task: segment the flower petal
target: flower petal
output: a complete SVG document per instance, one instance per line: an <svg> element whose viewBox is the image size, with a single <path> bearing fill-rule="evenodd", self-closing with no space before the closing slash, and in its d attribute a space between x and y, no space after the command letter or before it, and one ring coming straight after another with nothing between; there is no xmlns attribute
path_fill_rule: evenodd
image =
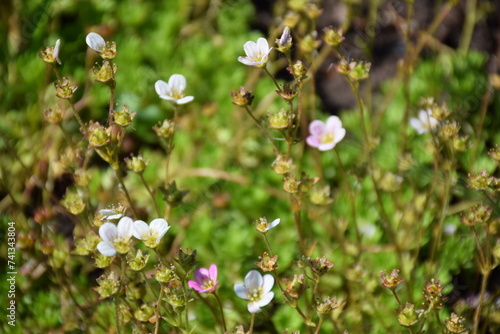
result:
<svg viewBox="0 0 500 334"><path fill-rule="evenodd" d="M270 50L269 47L269 45L267 39L260 37L257 41L257 47L258 51L262 54L268 54Z"/></svg>
<svg viewBox="0 0 500 334"><path fill-rule="evenodd" d="M186 86L186 80L184 76L180 74L174 74L169 78L169 82L168 83L172 91L178 91L182 92L185 90Z"/></svg>
<svg viewBox="0 0 500 334"><path fill-rule="evenodd" d="M86 42L88 46L98 52L102 52L106 46L105 40L99 34L92 32L86 36Z"/></svg>
<svg viewBox="0 0 500 334"><path fill-rule="evenodd" d="M333 149L336 145L336 143L334 142L327 142L329 143L320 144L318 147L319 150L322 151L327 151Z"/></svg>
<svg viewBox="0 0 500 334"><path fill-rule="evenodd" d="M325 131L325 123L319 120L315 120L311 122L309 126L309 131L312 136L321 136Z"/></svg>
<svg viewBox="0 0 500 334"><path fill-rule="evenodd" d="M274 278L272 275L268 274L267 274L263 276L263 278L262 291L263 294L266 294L271 291L272 288L274 284Z"/></svg>
<svg viewBox="0 0 500 334"><path fill-rule="evenodd" d="M169 85L164 81L163 80L159 80L155 82L155 89L158 95L168 95L171 93Z"/></svg>
<svg viewBox="0 0 500 334"><path fill-rule="evenodd" d="M268 292L268 293L264 295L261 299L255 302L258 307L262 307L267 305L270 303L274 296L274 293L272 292Z"/></svg>
<svg viewBox="0 0 500 334"><path fill-rule="evenodd" d="M260 307L254 302L250 302L249 304L248 302L247 308L250 313L257 313L261 311Z"/></svg>
<svg viewBox="0 0 500 334"><path fill-rule="evenodd" d="M342 128L342 123L339 117L335 116L330 116L327 120L326 122L325 129L328 132L336 132L340 129Z"/></svg>
<svg viewBox="0 0 500 334"><path fill-rule="evenodd" d="M201 290L203 290L201 286L198 282L191 280L189 281L188 282L188 286L193 289L199 292L201 292Z"/></svg>
<svg viewBox="0 0 500 334"><path fill-rule="evenodd" d="M423 128L423 124L422 123L419 119L415 118L410 118L409 123L412 128L416 130L418 134L422 134L426 132L427 132L427 130Z"/></svg>
<svg viewBox="0 0 500 334"><path fill-rule="evenodd" d="M314 136L310 136L306 138L306 141L309 146L317 148L318 147L321 145L321 142L319 138Z"/></svg>
<svg viewBox="0 0 500 334"><path fill-rule="evenodd" d="M124 216L126 217L122 217L118 223L117 227L119 236L123 238L127 239L132 237L134 231L133 220L129 217Z"/></svg>
<svg viewBox="0 0 500 334"><path fill-rule="evenodd" d="M215 282L217 281L218 269L216 265L214 264L212 264L211 266L210 264L208 276Z"/></svg>
<svg viewBox="0 0 500 334"><path fill-rule="evenodd" d="M186 96L182 98L177 100L176 102L179 106L180 105L186 104L194 100L194 97L192 96Z"/></svg>
<svg viewBox="0 0 500 334"><path fill-rule="evenodd" d="M266 229L266 231L267 231L273 228L279 224L280 222L280 218L279 218L277 219L276 219L270 224L269 225Z"/></svg>
<svg viewBox="0 0 500 334"><path fill-rule="evenodd" d="M234 284L234 291L236 295L240 298L247 300L249 299L247 289L245 285L243 283L239 282Z"/></svg>
<svg viewBox="0 0 500 334"><path fill-rule="evenodd" d="M209 274L208 269L204 268L200 268L194 272L195 280L200 283L201 283L209 277Z"/></svg>
<svg viewBox="0 0 500 334"><path fill-rule="evenodd" d="M56 60L60 65L61 63L61 61L59 57L60 47L60 39L58 39L55 44L54 50L53 51L53 55Z"/></svg>
<svg viewBox="0 0 500 334"><path fill-rule="evenodd" d="M249 41L245 43L243 47L245 52L247 56L248 57L253 59L256 55L258 52L258 48L256 43L252 41Z"/></svg>
<svg viewBox="0 0 500 334"><path fill-rule="evenodd" d="M133 236L138 239L141 240L142 240L142 235L150 230L149 226L143 221L142 220L138 220L133 222Z"/></svg>
<svg viewBox="0 0 500 334"><path fill-rule="evenodd" d="M249 291L261 287L263 282L263 278L261 274L256 270L250 270L245 277L245 285Z"/></svg>
<svg viewBox="0 0 500 334"><path fill-rule="evenodd" d="M97 250L102 254L106 256L115 256L117 253L114 247L111 243L105 241L101 241L97 246Z"/></svg>
<svg viewBox="0 0 500 334"><path fill-rule="evenodd" d="M170 227L165 219L161 218L157 218L157 219L152 220L149 225L150 230L153 230L157 232L160 236L160 238L167 232Z"/></svg>
<svg viewBox="0 0 500 334"><path fill-rule="evenodd" d="M118 235L118 231L116 225L112 223L107 222L100 226L99 230L99 234L102 240L106 242L110 242L114 240Z"/></svg>
<svg viewBox="0 0 500 334"><path fill-rule="evenodd" d="M346 132L345 128L341 128L334 132L334 142L335 144L341 141L345 136Z"/></svg>

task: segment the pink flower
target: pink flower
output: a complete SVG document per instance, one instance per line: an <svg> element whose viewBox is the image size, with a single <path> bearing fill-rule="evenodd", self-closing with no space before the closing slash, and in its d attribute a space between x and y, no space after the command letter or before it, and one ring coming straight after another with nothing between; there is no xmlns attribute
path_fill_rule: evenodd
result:
<svg viewBox="0 0 500 334"><path fill-rule="evenodd" d="M310 136L305 140L309 146L318 148L321 151L325 151L333 149L336 145L339 142L345 137L346 131L342 126L341 120L336 116L330 116L325 123L319 120L315 120L309 124L309 128Z"/></svg>
<svg viewBox="0 0 500 334"><path fill-rule="evenodd" d="M195 281L191 280L188 282L188 286L198 292L203 293L208 293L213 292L216 290L218 282L217 279L217 266L214 264L212 264L209 269L203 268L199 269L194 272Z"/></svg>

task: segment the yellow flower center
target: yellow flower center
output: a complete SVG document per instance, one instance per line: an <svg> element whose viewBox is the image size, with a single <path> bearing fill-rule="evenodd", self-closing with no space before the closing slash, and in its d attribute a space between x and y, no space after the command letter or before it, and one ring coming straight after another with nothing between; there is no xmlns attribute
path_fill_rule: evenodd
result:
<svg viewBox="0 0 500 334"><path fill-rule="evenodd" d="M321 135L320 140L322 144L330 143L334 142L335 136L333 132L325 132L325 133Z"/></svg>
<svg viewBox="0 0 500 334"><path fill-rule="evenodd" d="M250 301L253 302L258 301L262 299L262 287L259 287L254 289L248 290L248 296Z"/></svg>

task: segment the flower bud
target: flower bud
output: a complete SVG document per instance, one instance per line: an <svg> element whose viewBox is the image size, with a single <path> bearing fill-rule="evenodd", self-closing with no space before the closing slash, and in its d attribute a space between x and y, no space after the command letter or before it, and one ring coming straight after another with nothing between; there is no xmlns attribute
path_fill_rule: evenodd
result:
<svg viewBox="0 0 500 334"><path fill-rule="evenodd" d="M137 157L133 155L130 159L128 158L125 159L126 164L127 168L128 169L138 174L142 174L145 169L147 166L149 161L144 159L142 155L138 155Z"/></svg>
<svg viewBox="0 0 500 334"><path fill-rule="evenodd" d="M455 137L458 133L460 129L460 125L455 121L451 122L447 121L439 128L439 133L441 137L445 140L449 140Z"/></svg>
<svg viewBox="0 0 500 334"><path fill-rule="evenodd" d="M56 91L56 96L62 99L69 99L73 97L73 93L77 90L78 86L71 86L70 83L69 79L67 77L63 77L62 80L54 83Z"/></svg>
<svg viewBox="0 0 500 334"><path fill-rule="evenodd" d="M389 289L394 290L403 282L403 279L399 278L399 270L397 269L393 269L393 270L389 276L386 271L381 271L380 276L382 280L381 285Z"/></svg>
<svg viewBox="0 0 500 334"><path fill-rule="evenodd" d="M324 302L319 299L315 299L315 306L316 310L320 317L330 314L332 311L342 306L342 304L337 302L335 298L333 298L327 297L327 298Z"/></svg>
<svg viewBox="0 0 500 334"><path fill-rule="evenodd" d="M488 153L492 159L496 161L496 162L500 162L500 147L498 145L494 147L496 148L491 148Z"/></svg>
<svg viewBox="0 0 500 334"><path fill-rule="evenodd" d="M459 316L454 313L452 313L449 319L445 320L444 322L447 329L449 333L458 334L466 334L470 332L464 327L463 323L465 320L464 318Z"/></svg>
<svg viewBox="0 0 500 334"><path fill-rule="evenodd" d="M75 171L74 176L75 185L79 187L86 187L89 183L92 178L92 173L88 170L82 169L84 168L80 168Z"/></svg>
<svg viewBox="0 0 500 334"><path fill-rule="evenodd" d="M272 256L271 258L267 252L264 252L262 256L257 257L262 261L253 263L258 267L262 269L262 271L266 272L270 272L278 269L277 261L278 257L278 255Z"/></svg>
<svg viewBox="0 0 500 334"><path fill-rule="evenodd" d="M114 111L113 115L114 121L114 123L120 126L125 127L131 124L136 114L136 112L129 112L129 107L125 104L123 109L119 111Z"/></svg>
<svg viewBox="0 0 500 334"><path fill-rule="evenodd" d="M292 101L298 93L297 86L296 84L292 86L290 83L284 83L281 90L276 90L277 94L285 100L288 101Z"/></svg>
<svg viewBox="0 0 500 334"><path fill-rule="evenodd" d="M331 204L334 200L330 197L331 195L331 190L329 185L327 185L323 187L317 186L315 185L311 190L309 193L309 198L312 203L316 205L327 205Z"/></svg>
<svg viewBox="0 0 500 334"><path fill-rule="evenodd" d="M62 204L71 214L76 215L80 214L84 210L86 205L85 204L81 196L76 192L72 191L68 191L62 201Z"/></svg>
<svg viewBox="0 0 500 334"><path fill-rule="evenodd" d="M298 83L299 83L304 80L307 76L307 72L308 68L307 67L302 61L298 60L292 66L287 68L287 69L294 77Z"/></svg>
<svg viewBox="0 0 500 334"><path fill-rule="evenodd" d="M299 47L303 53L308 54L314 51L319 47L321 43L317 38L317 34L315 30L312 34L309 34L304 37L299 43Z"/></svg>
<svg viewBox="0 0 500 334"><path fill-rule="evenodd" d="M283 156L282 155L278 155L276 159L274 161L271 166L275 173L279 175L283 175L290 172L293 168L293 161L291 158L287 159Z"/></svg>
<svg viewBox="0 0 500 334"><path fill-rule="evenodd" d="M98 253L95 259L95 265L97 268L104 269L110 266L111 263L113 259L113 257L103 255L99 253Z"/></svg>
<svg viewBox="0 0 500 334"><path fill-rule="evenodd" d="M468 183L468 187L477 190L485 190L488 188L492 181L486 170L482 170L479 174L474 175L469 173L467 183Z"/></svg>
<svg viewBox="0 0 500 334"><path fill-rule="evenodd" d="M169 304L175 309L182 309L178 311L180 311L185 308L186 303L186 299L182 290L182 285L180 281L178 280L174 280L169 283L169 284L164 290L166 294L166 299Z"/></svg>
<svg viewBox="0 0 500 334"><path fill-rule="evenodd" d="M130 268L134 271L139 271L143 269L146 265L148 261L150 255L148 254L143 255L142 251L141 250L137 250L137 252L134 256L130 251L127 255L127 262Z"/></svg>
<svg viewBox="0 0 500 334"><path fill-rule="evenodd" d="M171 265L168 267L160 266L155 274L155 278L158 282L168 284L177 277L175 273L175 266Z"/></svg>
<svg viewBox="0 0 500 334"><path fill-rule="evenodd" d="M250 106L254 98L254 97L251 90L248 90L244 87L240 87L240 89L233 92L231 92L231 94L233 101L232 103L236 105L244 107L245 106Z"/></svg>
<svg viewBox="0 0 500 334"><path fill-rule="evenodd" d="M425 300L424 305L427 307L435 309L442 309L444 299L442 293L444 286L442 286L440 281L433 278L430 282L426 280L425 284L423 296Z"/></svg>
<svg viewBox="0 0 500 334"><path fill-rule="evenodd" d="M284 293L293 299L299 299L300 297L305 291L308 287L305 283L305 278L304 274L299 274L301 275L294 275L294 277L291 281L286 278L283 278L286 287Z"/></svg>
<svg viewBox="0 0 500 334"><path fill-rule="evenodd" d="M297 180L294 175L288 175L290 176L285 176L283 180L283 187L286 192L291 193L297 193L299 190L299 188L301 181Z"/></svg>
<svg viewBox="0 0 500 334"><path fill-rule="evenodd" d="M97 282L99 286L94 288L94 290L96 290L100 296L101 300L109 297L117 293L119 289L120 284L119 281L119 277L112 272L107 277L103 275L98 278Z"/></svg>
<svg viewBox="0 0 500 334"><path fill-rule="evenodd" d="M88 128L88 134L87 138L88 138L90 148L91 147L100 147L105 145L109 143L111 138L110 132L105 127L101 125L97 122L90 121Z"/></svg>
<svg viewBox="0 0 500 334"><path fill-rule="evenodd" d="M324 34L323 39L326 43L333 47L336 47L341 44L341 42L345 39L343 35L343 29L334 29L334 28L330 26L331 27L325 27L323 30Z"/></svg>
<svg viewBox="0 0 500 334"><path fill-rule="evenodd" d="M370 63L362 62L363 61L356 62L354 61L348 62L343 58L337 66L337 71L345 76L349 81L354 82L360 81L368 78L369 73L371 65Z"/></svg>
<svg viewBox="0 0 500 334"><path fill-rule="evenodd" d="M268 114L269 122L269 128L274 129L283 129L288 128L288 127L290 123L290 114L283 108L282 107L278 113L270 114Z"/></svg>
<svg viewBox="0 0 500 334"><path fill-rule="evenodd" d="M116 64L112 64L108 61L103 61L103 65L99 68L95 66L91 68L93 73L92 78L96 81L107 84L113 84L109 82L112 80L114 81L114 76L117 70L117 66Z"/></svg>
<svg viewBox="0 0 500 334"><path fill-rule="evenodd" d="M157 136L166 140L170 139L172 136L175 130L175 123L172 121L164 120L162 124L154 126L153 129L156 132Z"/></svg>
<svg viewBox="0 0 500 334"><path fill-rule="evenodd" d="M290 28L294 28L298 23L300 20L300 14L294 11L288 11L285 15L283 21L284 25L290 27Z"/></svg>
<svg viewBox="0 0 500 334"><path fill-rule="evenodd" d="M51 109L51 108L44 110L44 120L49 123L56 124L60 123L63 119L64 118L65 110L60 104L57 104L55 108L56 109Z"/></svg>
<svg viewBox="0 0 500 334"><path fill-rule="evenodd" d="M138 320L142 322L148 322L150 318L154 316L154 312L155 310L152 306L147 304L142 304L141 307L134 312L134 317Z"/></svg>
<svg viewBox="0 0 500 334"><path fill-rule="evenodd" d="M414 325L418 322L420 315L421 317L422 311L420 310L415 310L414 305L408 302L407 301L405 308L402 310L396 310L399 324L404 327L410 327Z"/></svg>
<svg viewBox="0 0 500 334"><path fill-rule="evenodd" d="M310 268L315 274L319 276L323 276L325 274L331 269L335 266L334 265L331 261L328 260L324 257L319 257L317 258L308 260Z"/></svg>
<svg viewBox="0 0 500 334"><path fill-rule="evenodd" d="M286 26L280 38L276 39L277 49L279 51L283 53L285 53L289 51L292 45L292 37L290 33L290 27Z"/></svg>
<svg viewBox="0 0 500 334"><path fill-rule="evenodd" d="M128 283L125 287L125 291L127 299L134 300L139 300L144 297L146 293L145 289L145 285L130 283Z"/></svg>

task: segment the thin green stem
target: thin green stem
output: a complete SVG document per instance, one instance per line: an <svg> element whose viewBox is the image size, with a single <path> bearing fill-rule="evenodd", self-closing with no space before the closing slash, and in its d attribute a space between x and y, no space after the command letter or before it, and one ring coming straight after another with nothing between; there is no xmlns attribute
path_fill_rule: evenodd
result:
<svg viewBox="0 0 500 334"><path fill-rule="evenodd" d="M158 216L161 216L161 212L156 201L153 193L146 182L142 173L139 173L140 178L150 196L153 202L157 212Z"/></svg>
<svg viewBox="0 0 500 334"><path fill-rule="evenodd" d="M264 70L273 81L279 91L282 91L282 89L274 77L268 70L266 66L263 67Z"/></svg>
<svg viewBox="0 0 500 334"><path fill-rule="evenodd" d="M466 5L465 16L465 21L462 32L459 47L459 51L463 54L467 54L470 44L473 35L474 27L477 21L476 13L477 7L477 0L468 0Z"/></svg>
<svg viewBox="0 0 500 334"><path fill-rule="evenodd" d="M401 310L402 309L403 309L402 303L401 302L395 290L396 289L390 289L398 304Z"/></svg>
<svg viewBox="0 0 500 334"><path fill-rule="evenodd" d="M113 168L115 175L121 187L124 192L130 207L135 217L137 218L137 216L138 216L132 201L130 195L118 170Z"/></svg>
<svg viewBox="0 0 500 334"><path fill-rule="evenodd" d="M302 253L307 255L305 242L304 239L301 226L301 219L300 210L296 209L293 209L294 224L298 235L299 241L299 246ZM292 207L296 206L295 201L297 201L291 193L290 195L290 199Z"/></svg>
<svg viewBox="0 0 500 334"><path fill-rule="evenodd" d="M487 285L489 277L491 273L491 270L489 266L484 273L482 278L480 294L479 297L477 307L474 314L474 325L473 334L478 334L482 309L483 309L483 303L485 295Z"/></svg>
<svg viewBox="0 0 500 334"><path fill-rule="evenodd" d="M159 329L160 325L160 321L161 317L160 316L160 312L161 304L164 293L164 290L162 285L160 288L160 292L159 296L157 300L157 303L155 311L155 319L156 321L155 326L155 330L154 334L158 334Z"/></svg>
<svg viewBox="0 0 500 334"><path fill-rule="evenodd" d="M320 330L324 320L323 317L320 317L318 324L314 333L315 334L319 334L320 332Z"/></svg>
<svg viewBox="0 0 500 334"><path fill-rule="evenodd" d="M251 317L251 321L249 331L248 333L251 334L253 334L253 330L255 318L255 313L252 313Z"/></svg>
<svg viewBox="0 0 500 334"><path fill-rule="evenodd" d="M263 237L269 252L269 254L272 258L273 255L273 252L269 242L267 238L267 237L266 233L262 233L262 235Z"/></svg>
<svg viewBox="0 0 500 334"><path fill-rule="evenodd" d="M248 106L245 106L245 109L250 116L261 130L268 139L273 146L275 153L276 153L280 152L274 141L268 132L267 129L263 127L261 123L257 120L251 111Z"/></svg>
<svg viewBox="0 0 500 334"><path fill-rule="evenodd" d="M223 333L227 332L226 321L225 322L225 317L223 309L223 306L221 301L219 297L215 291L214 292L213 294L217 301L219 305L220 310L222 319L223 329L224 330Z"/></svg>

